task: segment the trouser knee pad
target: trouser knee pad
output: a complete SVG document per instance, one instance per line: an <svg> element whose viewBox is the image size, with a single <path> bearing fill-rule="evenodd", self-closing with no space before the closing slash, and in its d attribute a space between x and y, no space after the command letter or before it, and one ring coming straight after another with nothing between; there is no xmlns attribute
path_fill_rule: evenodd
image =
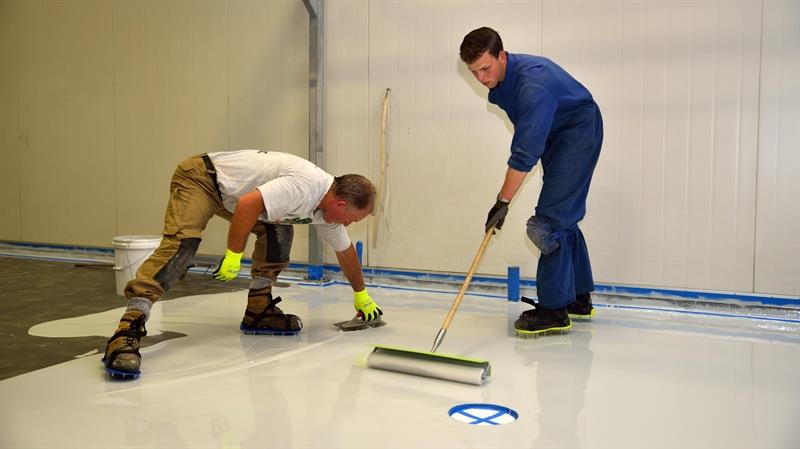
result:
<svg viewBox="0 0 800 449"><path fill-rule="evenodd" d="M560 246L557 235L553 233L551 226L544 220L536 216L531 216L527 222L526 227L528 237L541 252L543 255L547 255L556 250Z"/></svg>
<svg viewBox="0 0 800 449"><path fill-rule="evenodd" d="M169 290L175 281L184 275L188 266L198 249L201 239L199 238L185 238L180 241L179 247L176 253L156 274L153 278L165 291Z"/></svg>

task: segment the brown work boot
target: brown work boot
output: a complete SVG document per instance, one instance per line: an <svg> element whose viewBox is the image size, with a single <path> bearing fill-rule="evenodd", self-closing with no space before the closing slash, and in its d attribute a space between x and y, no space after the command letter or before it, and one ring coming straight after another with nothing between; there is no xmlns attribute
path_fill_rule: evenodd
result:
<svg viewBox="0 0 800 449"><path fill-rule="evenodd" d="M298 316L291 314L286 314L275 305L282 301L280 297L272 299L271 294L269 294L266 307L260 311L256 310L249 304L239 329L244 333L249 334L290 335L296 335L302 328L302 322Z"/></svg>
<svg viewBox="0 0 800 449"><path fill-rule="evenodd" d="M140 374L141 356L139 352L141 337L146 335L145 323L146 319L144 312L137 310L128 310L121 319L116 332L109 340L102 362L105 364L106 370L112 377L124 379L136 379Z"/></svg>

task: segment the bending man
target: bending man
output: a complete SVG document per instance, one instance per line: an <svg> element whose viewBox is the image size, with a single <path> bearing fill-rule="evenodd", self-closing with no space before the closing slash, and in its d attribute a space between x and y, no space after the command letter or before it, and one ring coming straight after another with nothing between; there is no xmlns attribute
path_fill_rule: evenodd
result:
<svg viewBox="0 0 800 449"><path fill-rule="evenodd" d="M103 362L112 375L135 377L140 374L140 338L146 334L145 326L152 304L159 299L184 272L199 246L202 232L211 218L216 215L230 221L226 254L213 277L221 282L237 277L243 252L250 232L256 235L247 305L240 328L244 333L292 335L302 330L302 321L296 315L286 314L276 305L281 299L272 297L272 283L288 265L293 236L293 224L314 224L321 237L333 247L342 270L354 290L354 306L363 320L372 321L383 313L366 291L360 264L345 227L364 218L373 210L375 187L363 176L352 174L334 177L308 161L290 154L255 150L241 150L205 154L188 158L179 164L172 177L162 241L159 248L138 270L135 278L126 285L125 295L128 299L128 307L107 346Z"/></svg>

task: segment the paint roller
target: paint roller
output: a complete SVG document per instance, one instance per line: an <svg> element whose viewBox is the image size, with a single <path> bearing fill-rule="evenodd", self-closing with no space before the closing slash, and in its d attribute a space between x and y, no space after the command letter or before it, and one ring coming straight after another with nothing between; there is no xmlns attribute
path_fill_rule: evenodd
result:
<svg viewBox="0 0 800 449"><path fill-rule="evenodd" d="M440 379L477 385L482 385L491 375L490 361L435 352L442 342L475 272L478 264L485 250L494 231L492 226L486 233L464 281L434 341L431 351L427 352L388 346L376 345L367 359L367 365L371 368Z"/></svg>

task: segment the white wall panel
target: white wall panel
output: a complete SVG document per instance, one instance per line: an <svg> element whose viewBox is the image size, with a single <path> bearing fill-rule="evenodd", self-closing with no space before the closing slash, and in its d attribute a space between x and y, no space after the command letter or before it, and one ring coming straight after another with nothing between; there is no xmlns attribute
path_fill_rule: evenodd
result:
<svg viewBox="0 0 800 449"><path fill-rule="evenodd" d="M391 89L390 111L388 125L388 184L385 213L380 224L377 247L368 244L368 263L378 266L449 271L464 271L481 241L483 217L501 184L505 169L505 154L508 150L510 125L499 109L486 103L486 90L475 81L458 58L458 47L465 33L493 19L518 22L517 33L526 37L531 22L538 21L539 6L526 2L502 2L497 9L484 2L334 2L327 4L327 37L327 150L329 155L352 154L350 149L336 140L341 131L331 124L340 122L338 111L349 117L354 106L350 96L338 98L335 74L352 68L352 61L340 64L339 55L330 49L339 46L341 38L360 49L356 40L364 37L335 32L340 17L354 18L345 26L348 30L368 28L368 75L353 75L369 93L365 104L359 107L368 115L366 124L361 116L350 126L354 137L362 136L359 126L367 126L369 174L378 183L381 104L386 87ZM504 270L509 256L503 251L492 249L487 255L484 265ZM492 246L525 247L524 235L516 233L507 241L498 241ZM527 215L514 211L523 224ZM340 8L349 10L348 14L333 12ZM350 234L360 235L356 224ZM528 254L519 262L531 262ZM364 157L353 153L352 158Z"/></svg>
<svg viewBox="0 0 800 449"><path fill-rule="evenodd" d="M349 228L353 239L364 241L370 266L464 272L479 245L485 214L501 184L513 130L503 111L487 103L487 93L458 59L458 47L465 33L484 24L499 29L509 51L546 55L571 72L592 91L604 114L606 139L589 198L588 216L582 225L589 242L597 282L766 293L799 294L800 273L795 262L800 251L800 61L800 13L797 1L416 1L337 0L325 2L326 31L326 169L334 174L365 173L378 182L381 102L386 87L392 89L387 148L389 157L386 211L373 249L372 218ZM160 231L169 178L181 157L225 148L258 147L306 155L308 104L308 28L306 11L300 0L238 2L102 1L10 1L0 2L1 107L0 144L4 216L0 222L0 238L106 246L114 235ZM508 265L521 265L523 276L534 276L537 251L524 235L524 224L538 195L542 176L537 167L515 199L504 230L494 238L478 271L502 275ZM226 224L213 224L201 251L214 253L224 245ZM292 259L306 259L305 228L298 228Z"/></svg>
<svg viewBox="0 0 800 449"><path fill-rule="evenodd" d="M114 235L160 233L173 169L185 157L203 152L245 147L275 149L307 156L308 120L308 15L300 0L265 1L47 1L0 1L0 63L2 67L0 149L4 216L0 224L0 238L55 243L110 246ZM213 219L199 251L219 254L224 250L228 224ZM306 229L299 226L292 256L299 261L307 258Z"/></svg>
<svg viewBox="0 0 800 449"><path fill-rule="evenodd" d="M0 239L11 240L21 240L20 196L20 147L22 140L19 131L19 82L19 45L18 16L21 5L18 1L2 1L0 5L0 72L0 201L3 211L0 221Z"/></svg>
<svg viewBox="0 0 800 449"><path fill-rule="evenodd" d="M389 211L377 248L369 248L368 262L377 266L464 272L477 247L484 215L501 183L513 130L504 113L487 102L485 89L475 81L456 56L463 34L484 24L499 30L509 51L546 55L566 68L592 91L604 113L606 140L590 194L588 216L583 224L589 243L597 281L682 288L754 291L753 276L759 77L762 2L756 1L702 2L592 2L588 1L502 2L398 2L330 2L328 13L344 6L359 11L349 23L342 13L336 24L328 23L328 39L356 39L340 34L335 38L333 26L368 29L367 73L353 74L368 92L367 105L359 108L368 114L370 171L375 178L381 96L386 87L393 89L389 128ZM537 198L541 177L537 168L513 203L505 229L493 240L479 271L502 275L507 265L522 265L523 276L533 276L537 251L524 236L524 224ZM328 96L328 121L344 105ZM337 70L338 61L328 55L328 72ZM331 153L348 152L337 145L327 148Z"/></svg>
<svg viewBox="0 0 800 449"><path fill-rule="evenodd" d="M102 236L114 233L115 219L114 177L113 100L113 47L110 39L97 39L98 35L111 36L111 4L101 1L67 2L32 1L19 3L17 30L19 65L19 144L21 240L96 245L108 244Z"/></svg>
<svg viewBox="0 0 800 449"><path fill-rule="evenodd" d="M611 282L691 288L752 291L752 268L757 117L758 70L760 22L751 19L760 15L759 2L705 3L651 2L546 2L545 9L545 54L563 65L592 90L604 113L606 138L590 196L589 211L584 226L590 246L596 279Z"/></svg>
<svg viewBox="0 0 800 449"><path fill-rule="evenodd" d="M337 176L350 173L358 173L376 180L370 173L370 158L377 155L377 148L370 148L370 133L378 133L378 129L370 126L370 117L379 114L380 103L369 102L372 90L369 85L369 58L368 7L362 0L327 2L324 10L325 20L325 94L324 103L325 137L324 146L326 171ZM367 233L370 219L348 226L348 232L353 242L362 241L366 247L368 243ZM335 262L335 256L328 246L324 245L327 262Z"/></svg>
<svg viewBox="0 0 800 449"><path fill-rule="evenodd" d="M228 2L227 26L231 32L224 51L228 59L221 68L228 71L229 83L223 85L227 90L227 107L222 111L228 111L229 141L223 149L255 148L285 152L308 158L308 117L309 17L301 1L293 0ZM206 253L225 252L228 223L222 220L212 220L209 234L215 236L204 245ZM291 260L304 261L308 258L308 226L295 226L295 238L291 253ZM255 241L251 237L249 247ZM247 255L252 251L248 246Z"/></svg>
<svg viewBox="0 0 800 449"><path fill-rule="evenodd" d="M756 239L755 282L757 291L799 295L800 289L800 167L800 1L769 1L764 4L764 28L761 85L761 94L758 177L758 215Z"/></svg>
<svg viewBox="0 0 800 449"><path fill-rule="evenodd" d="M226 148L228 143L229 47L228 9L224 3L210 2L187 3L179 2L115 2L114 7L115 89L116 93L117 177L118 231L123 234L160 234L163 226L164 212L169 196L170 179L178 163L190 155Z"/></svg>
<svg viewBox="0 0 800 449"><path fill-rule="evenodd" d="M301 2L287 0L263 2L115 2L117 114L120 159L119 230L124 233L160 233L170 180L176 165L184 158L193 154L230 149L253 148L282 151L307 157L308 121L308 16ZM215 217L210 223L199 252L220 255L226 246L228 223ZM307 256L307 229L301 226L296 229L296 240L291 253L294 260L305 260ZM246 253L251 253L254 239L250 239Z"/></svg>

